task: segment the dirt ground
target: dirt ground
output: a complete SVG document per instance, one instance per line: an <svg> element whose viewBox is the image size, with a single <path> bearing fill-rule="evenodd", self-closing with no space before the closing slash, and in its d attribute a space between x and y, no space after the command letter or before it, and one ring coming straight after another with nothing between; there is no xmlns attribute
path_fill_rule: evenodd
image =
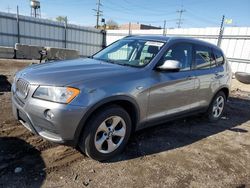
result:
<svg viewBox="0 0 250 188"><path fill-rule="evenodd" d="M223 117L218 123L208 123L203 117L195 116L170 122L138 132L131 138L124 152L110 161L102 163L91 160L74 149L69 147L53 144L31 133L27 130L18 122L14 120L11 111L10 88L14 73L18 70L30 64L31 61L0 60L0 187L114 187L233 187L250 187L250 85L245 85L233 80L233 89Z"/></svg>

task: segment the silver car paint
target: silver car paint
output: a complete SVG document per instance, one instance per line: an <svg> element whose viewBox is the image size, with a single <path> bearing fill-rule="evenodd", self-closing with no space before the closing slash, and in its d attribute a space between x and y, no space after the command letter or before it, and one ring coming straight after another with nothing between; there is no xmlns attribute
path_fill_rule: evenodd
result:
<svg viewBox="0 0 250 188"><path fill-rule="evenodd" d="M148 37L140 37L152 40L159 40L167 42L147 67L140 68L128 67L108 63L92 59L79 59L31 66L21 71L16 74L16 80L21 78L27 81L32 85L26 100L18 104L18 99L15 94L15 82L12 87L13 96L12 98L13 104L13 111L16 118L18 118L17 109L26 115L30 121L31 126L34 132L52 141L63 143L69 140L74 140L75 136L82 119L93 106L106 99L111 99L117 96L125 96L135 102L139 112L139 119L137 125L142 126L147 122L168 115L174 114L185 111L208 106L212 98L221 87L229 88L231 80L231 73L226 64L213 70L194 70L182 72L176 72L168 73L154 70L155 66L168 47L175 43L182 42L188 42L206 45L211 45L200 41L186 38ZM81 92L70 104L65 105L33 98L32 96L34 92L39 85L69 86L79 88ZM53 111L55 115L54 119L50 120L45 118L44 113L48 109ZM26 122L25 126L29 126ZM138 129L144 127L137 127Z"/></svg>

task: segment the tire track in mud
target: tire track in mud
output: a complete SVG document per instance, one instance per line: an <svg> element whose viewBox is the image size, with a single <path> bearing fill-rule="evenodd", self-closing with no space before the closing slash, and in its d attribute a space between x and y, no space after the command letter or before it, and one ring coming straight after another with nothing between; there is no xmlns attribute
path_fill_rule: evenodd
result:
<svg viewBox="0 0 250 188"><path fill-rule="evenodd" d="M61 145L58 145L45 140L39 136L35 135L27 130L21 125L17 125L9 128L6 128L0 131L0 134L2 138L3 136L10 137L18 137L18 138L23 140L41 152L41 156L45 163L46 167L46 172L48 173L58 168L66 167L67 166L72 163L84 158L84 157L80 152L73 148ZM25 160L26 157L31 157L29 156L33 154L28 151L23 151L9 155L5 155L5 161L14 164L16 159L17 160L21 160L19 159ZM19 146L14 146L17 147Z"/></svg>
<svg viewBox="0 0 250 188"><path fill-rule="evenodd" d="M42 158L45 164L45 172L49 173L60 168L60 169L69 165L77 161L86 158L80 152L73 148L52 143L48 141L37 135L35 135L29 131L20 123L13 118L11 114L8 113L8 120L0 122L0 138L16 138L20 139L24 141L39 151ZM4 157L0 158L0 163L4 163L5 165L0 166L0 174L9 171L7 170L12 168L21 161L26 161L30 159L34 154L32 150L27 149L22 149L23 146L19 146L17 145L13 146L13 144L10 139L9 141L5 142L5 150L0 148L1 152L2 152ZM10 100L5 101L10 103ZM7 107L10 105L4 105Z"/></svg>

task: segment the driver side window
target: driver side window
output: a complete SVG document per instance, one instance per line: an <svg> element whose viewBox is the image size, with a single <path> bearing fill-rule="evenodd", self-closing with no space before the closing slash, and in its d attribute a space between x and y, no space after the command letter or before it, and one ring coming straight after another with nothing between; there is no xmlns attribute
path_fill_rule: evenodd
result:
<svg viewBox="0 0 250 188"><path fill-rule="evenodd" d="M180 62L180 67L181 67L180 71L184 71L191 70L192 58L192 45L187 43L180 43L172 46L168 49L164 56L163 55L162 63L166 61L167 60L175 60Z"/></svg>

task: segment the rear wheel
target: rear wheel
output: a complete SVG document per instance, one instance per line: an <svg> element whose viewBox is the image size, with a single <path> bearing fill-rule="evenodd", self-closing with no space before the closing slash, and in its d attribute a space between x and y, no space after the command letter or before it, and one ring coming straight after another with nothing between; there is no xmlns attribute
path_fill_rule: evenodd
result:
<svg viewBox="0 0 250 188"><path fill-rule="evenodd" d="M100 161L111 159L111 158L119 153L123 150L125 146L128 141L131 131L131 120L129 114L122 108L113 104L112 106L103 109L91 117L86 126L79 144L80 149L91 158Z"/></svg>
<svg viewBox="0 0 250 188"><path fill-rule="evenodd" d="M211 103L207 112L207 116L210 122L215 122L219 120L223 114L226 101L226 99L225 95L223 91L221 91L216 94L216 95L213 99Z"/></svg>

